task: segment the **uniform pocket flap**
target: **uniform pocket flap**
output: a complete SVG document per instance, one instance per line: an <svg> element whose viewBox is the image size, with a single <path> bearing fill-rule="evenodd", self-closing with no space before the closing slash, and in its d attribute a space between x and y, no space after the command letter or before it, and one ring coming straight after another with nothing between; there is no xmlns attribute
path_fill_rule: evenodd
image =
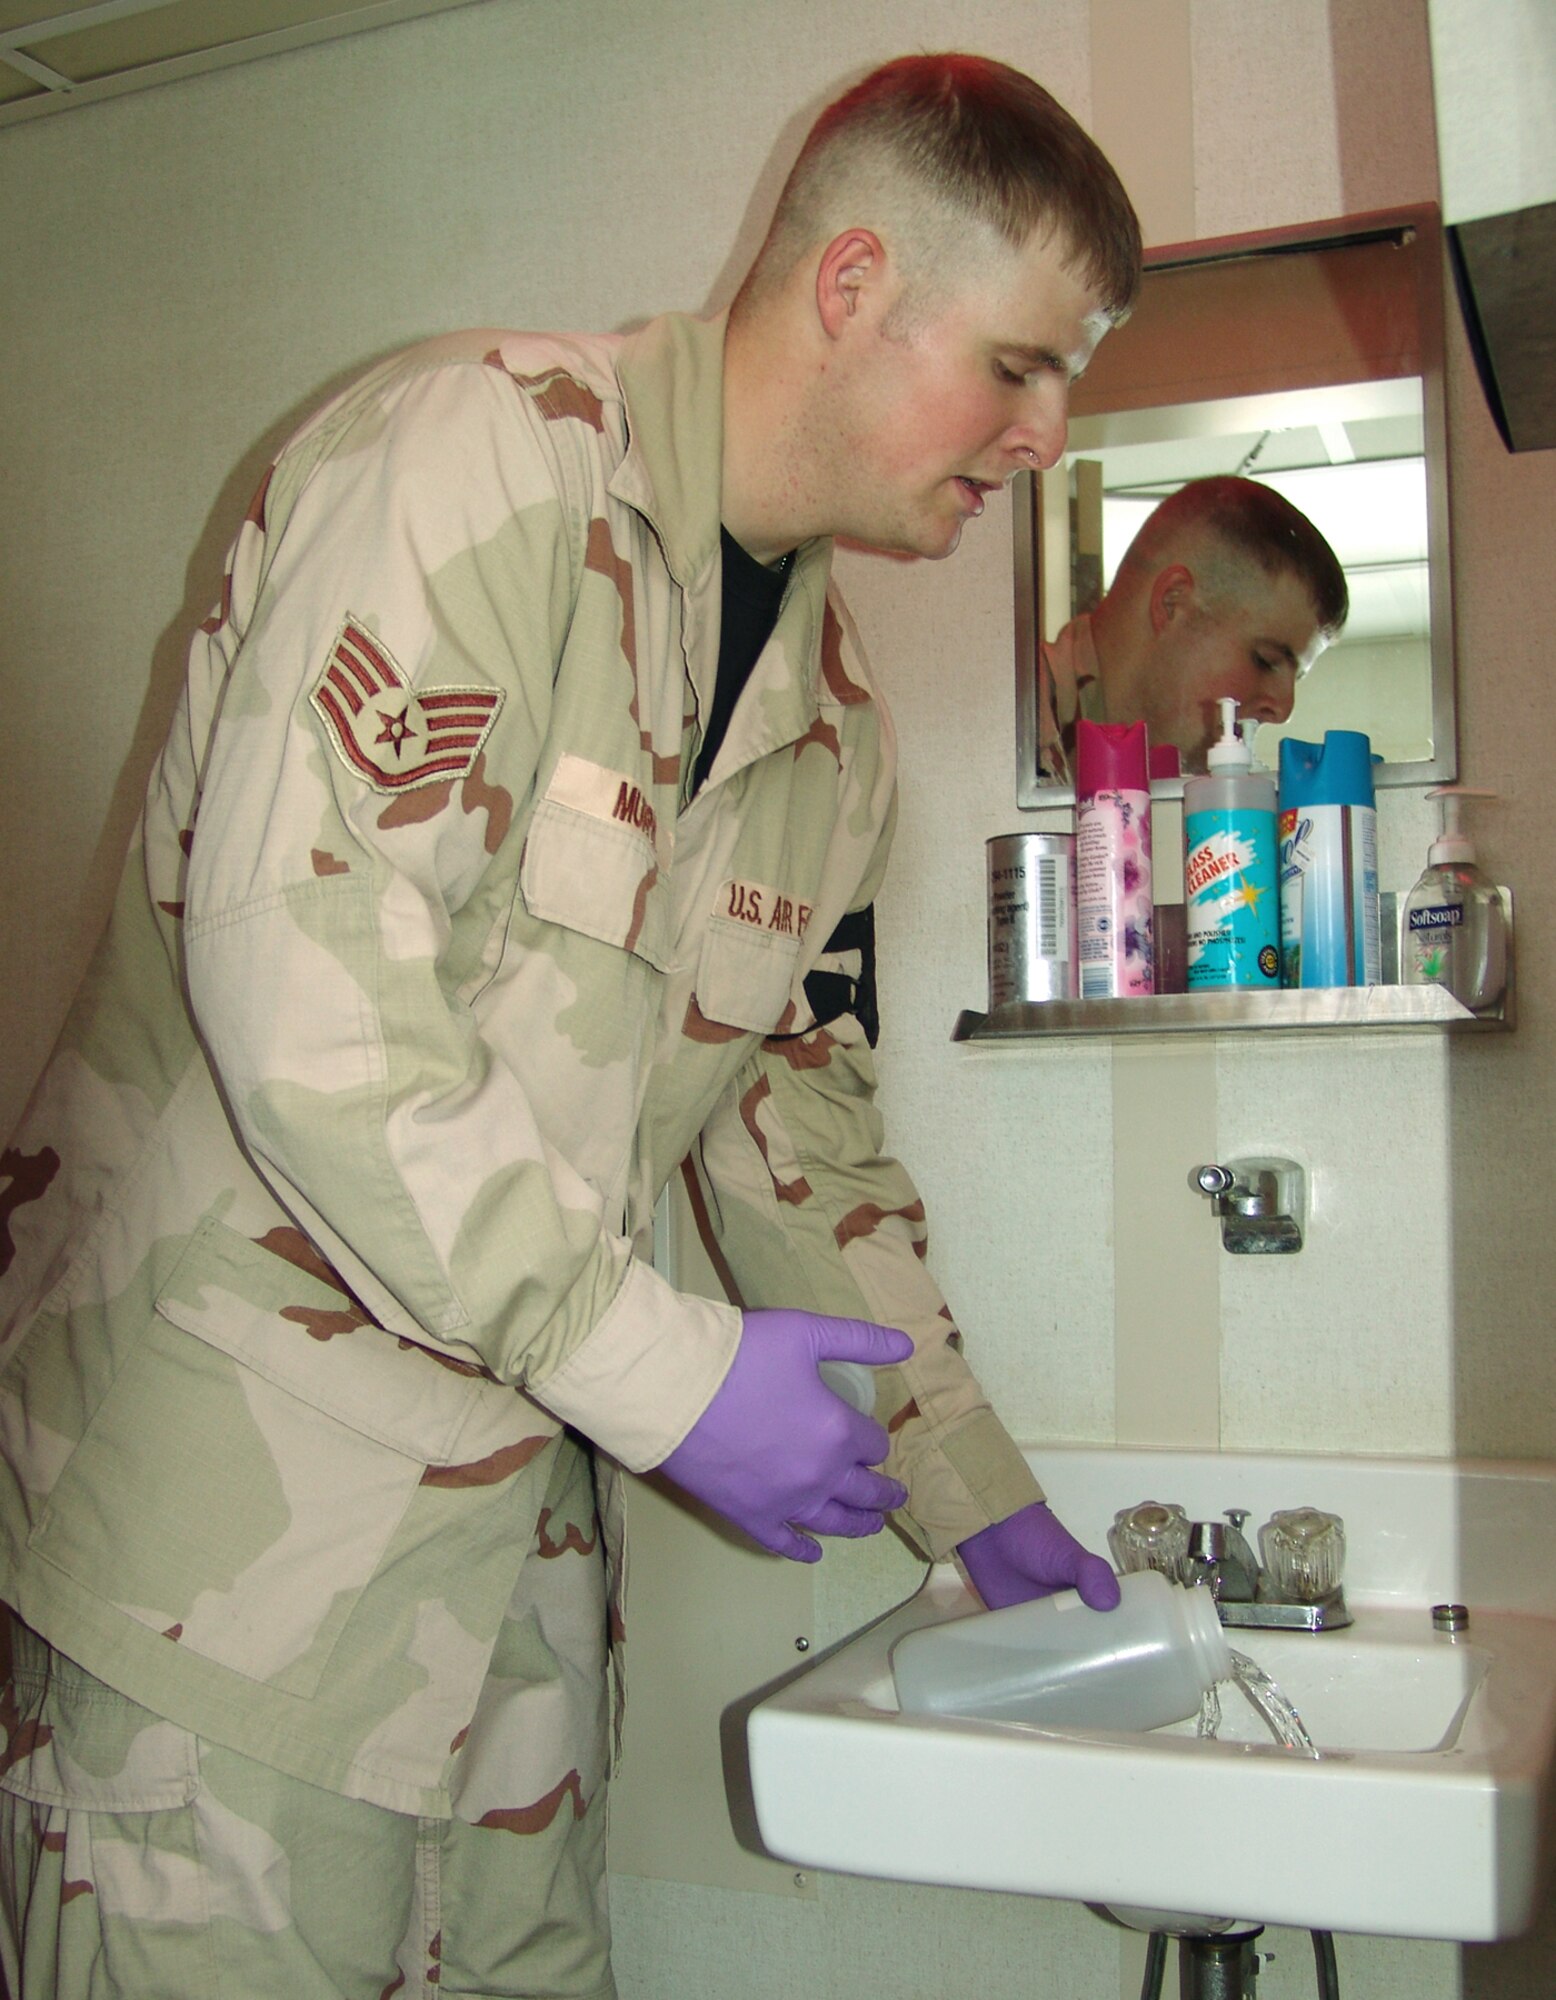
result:
<svg viewBox="0 0 1556 2000"><path fill-rule="evenodd" d="M101 1685L91 1685L64 1661L57 1658L47 1676L17 1672L14 1684L18 1714L10 1724L0 1790L38 1805L120 1814L164 1811L189 1805L201 1789L196 1740L187 1730L157 1717Z"/></svg>
<svg viewBox="0 0 1556 2000"><path fill-rule="evenodd" d="M449 1465L474 1433L487 1440L554 1428L523 1394L484 1375L475 1365L403 1339L370 1321L347 1293L314 1272L320 1262L300 1230L280 1229L255 1242L208 1215L195 1232L156 1302L158 1315L354 1431L426 1465Z"/></svg>
<svg viewBox="0 0 1556 2000"><path fill-rule="evenodd" d="M710 923L702 947L695 989L697 1006L706 1019L767 1035L777 1026L792 995L802 940L796 935L755 928L744 923L715 917Z"/></svg>
<svg viewBox="0 0 1556 2000"><path fill-rule="evenodd" d="M538 804L527 831L520 873L520 892L532 916L631 952L662 972L669 963L669 896L661 881L651 812L636 787L630 787L630 800L620 819L605 818L549 795Z"/></svg>

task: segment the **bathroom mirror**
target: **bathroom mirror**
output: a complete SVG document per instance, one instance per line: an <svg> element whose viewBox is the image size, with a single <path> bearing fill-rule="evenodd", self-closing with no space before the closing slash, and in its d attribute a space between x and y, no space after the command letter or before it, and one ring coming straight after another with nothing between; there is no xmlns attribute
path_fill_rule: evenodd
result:
<svg viewBox="0 0 1556 2000"><path fill-rule="evenodd" d="M1426 207L1151 251L1139 301L1128 323L1108 335L1072 393L1068 453L1052 471L1018 476L1014 490L1018 805L1030 809L1072 803L1070 778L1043 769L1039 738L1041 644L1101 596L1134 532L1158 502L1188 479L1227 472L1267 481L1319 525L1345 567L1352 608L1345 630L1299 685L1289 722L1257 730L1255 756L1274 769L1281 734L1320 741L1327 728L1360 729L1373 740L1378 785L1439 784L1457 775L1443 381L1443 251L1438 213ZM1155 780L1155 793L1181 794L1182 779Z"/></svg>

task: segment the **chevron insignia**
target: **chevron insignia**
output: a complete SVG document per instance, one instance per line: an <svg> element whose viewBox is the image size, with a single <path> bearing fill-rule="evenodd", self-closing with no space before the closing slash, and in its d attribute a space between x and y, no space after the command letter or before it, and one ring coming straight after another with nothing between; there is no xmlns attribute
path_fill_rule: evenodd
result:
<svg viewBox="0 0 1556 2000"><path fill-rule="evenodd" d="M390 794L467 776L494 726L504 700L503 691L490 687L442 687L415 689L382 641L370 634L361 620L348 614L309 698L343 764L377 791Z"/></svg>

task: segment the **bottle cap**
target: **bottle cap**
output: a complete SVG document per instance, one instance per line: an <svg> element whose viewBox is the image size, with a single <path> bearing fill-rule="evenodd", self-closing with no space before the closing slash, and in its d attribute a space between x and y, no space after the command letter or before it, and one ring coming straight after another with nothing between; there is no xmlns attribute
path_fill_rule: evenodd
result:
<svg viewBox="0 0 1556 2000"><path fill-rule="evenodd" d="M1146 725L1142 722L1130 724L1095 723L1082 718L1076 723L1076 798L1085 799L1100 791L1149 792L1149 766Z"/></svg>
<svg viewBox="0 0 1556 2000"><path fill-rule="evenodd" d="M1473 842L1462 830L1460 800L1464 798L1497 798L1497 794L1487 789L1451 785L1434 788L1427 796L1441 801L1441 834L1429 847L1428 865L1473 864L1476 858Z"/></svg>
<svg viewBox="0 0 1556 2000"><path fill-rule="evenodd" d="M1233 697L1220 697L1217 704L1220 711L1221 737L1209 747L1207 754L1207 769L1212 772L1223 770L1248 771L1252 764L1251 747L1241 739L1237 727L1237 703Z"/></svg>
<svg viewBox="0 0 1556 2000"><path fill-rule="evenodd" d="M1371 807L1375 802L1370 740L1362 731L1328 730L1321 746L1288 736L1281 739L1279 750L1279 789L1281 809L1331 805Z"/></svg>

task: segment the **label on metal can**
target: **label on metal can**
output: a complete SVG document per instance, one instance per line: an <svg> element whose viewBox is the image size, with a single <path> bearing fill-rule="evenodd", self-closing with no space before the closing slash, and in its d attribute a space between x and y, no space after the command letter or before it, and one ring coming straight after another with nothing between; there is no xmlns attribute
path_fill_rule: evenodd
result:
<svg viewBox="0 0 1556 2000"><path fill-rule="evenodd" d="M987 842L989 1007L1016 1002L1074 997L1077 991L1074 940L1074 836L1065 834L1027 833L995 837Z"/></svg>

